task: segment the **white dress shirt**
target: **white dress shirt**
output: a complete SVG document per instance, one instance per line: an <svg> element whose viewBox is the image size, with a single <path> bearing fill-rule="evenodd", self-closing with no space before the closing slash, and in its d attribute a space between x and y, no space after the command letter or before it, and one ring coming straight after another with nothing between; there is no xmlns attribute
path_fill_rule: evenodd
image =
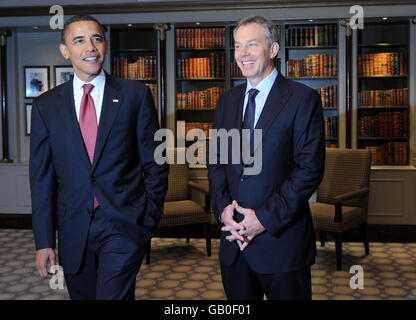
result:
<svg viewBox="0 0 416 320"><path fill-rule="evenodd" d="M260 91L255 98L256 105L255 112L254 127L255 127L260 116L267 98L272 87L275 81L278 74L277 69L272 69L274 70L254 88ZM244 121L245 110L247 105L248 100L248 96L249 90L253 88L249 80L247 78L247 84L244 101L243 106L242 121Z"/></svg>
<svg viewBox="0 0 416 320"><path fill-rule="evenodd" d="M84 92L83 85L90 83L95 87L91 90L90 95L93 99L95 107L97 118L97 126L99 123L102 106L103 98L105 84L106 78L103 69L100 74L94 78L91 82L85 82L81 80L77 77L74 72L73 85L75 108L78 121L79 121L81 102Z"/></svg>

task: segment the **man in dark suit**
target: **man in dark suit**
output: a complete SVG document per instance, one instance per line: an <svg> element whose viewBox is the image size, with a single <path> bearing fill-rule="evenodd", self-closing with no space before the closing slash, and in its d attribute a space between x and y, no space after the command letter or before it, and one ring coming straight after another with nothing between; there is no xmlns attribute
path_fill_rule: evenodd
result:
<svg viewBox="0 0 416 320"><path fill-rule="evenodd" d="M147 244L163 211L163 202L167 187L168 167L155 162L153 153L158 144L154 141L154 134L159 128L155 106L149 89L138 82L115 78L104 72L102 68L107 48L103 26L91 16L74 16L66 23L62 33L61 53L66 59L70 59L75 73L73 79L43 94L33 101L30 161L30 175L32 202L32 217L36 248L36 265L42 277L51 277L47 270L48 263L55 266L55 227L57 223L59 261L63 269L70 299L134 299L135 281Z"/></svg>
<svg viewBox="0 0 416 320"><path fill-rule="evenodd" d="M311 299L311 274L310 267L314 262L316 251L314 231L308 200L321 181L323 175L325 152L323 114L319 95L313 89L287 79L277 72L273 63L279 49L276 26L269 19L259 16L250 16L240 20L234 32L235 58L243 74L247 79L247 83L233 88L220 96L217 104L215 130L224 129L228 132L233 129L248 129L252 138L254 129L262 129L261 147L249 143L245 150L250 150L250 158L262 159L260 173L249 174L250 163L244 160L239 163L232 163L231 155L233 146L229 144L228 155L220 154L221 148L217 146L216 162L209 165L209 180L214 212L222 228L220 248L220 260L223 285L228 299L263 299L264 293L268 299ZM228 158L228 165L220 161Z"/></svg>

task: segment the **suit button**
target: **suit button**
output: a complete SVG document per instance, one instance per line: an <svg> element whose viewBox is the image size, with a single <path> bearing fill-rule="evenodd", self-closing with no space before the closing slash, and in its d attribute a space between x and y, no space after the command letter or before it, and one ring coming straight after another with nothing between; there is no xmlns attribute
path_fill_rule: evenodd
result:
<svg viewBox="0 0 416 320"><path fill-rule="evenodd" d="M243 182L244 180L244 178L241 178L240 181Z"/></svg>

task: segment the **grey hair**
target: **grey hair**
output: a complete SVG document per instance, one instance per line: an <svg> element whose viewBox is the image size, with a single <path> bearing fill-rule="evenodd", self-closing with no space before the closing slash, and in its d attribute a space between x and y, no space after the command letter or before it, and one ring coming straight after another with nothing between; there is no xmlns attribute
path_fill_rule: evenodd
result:
<svg viewBox="0 0 416 320"><path fill-rule="evenodd" d="M278 42L278 30L275 24L269 19L263 16L257 15L249 15L251 16L244 17L238 20L237 25L233 32L234 40L236 32L241 26L246 25L251 23L255 23L259 24L264 27L263 28L265 33L265 37L269 47L271 47L273 42Z"/></svg>

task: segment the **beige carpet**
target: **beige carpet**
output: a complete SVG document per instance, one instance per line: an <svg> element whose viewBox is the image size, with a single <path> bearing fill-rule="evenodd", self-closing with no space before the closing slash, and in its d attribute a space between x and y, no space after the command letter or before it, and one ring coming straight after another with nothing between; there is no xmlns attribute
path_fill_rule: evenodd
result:
<svg viewBox="0 0 416 320"><path fill-rule="evenodd" d="M365 256L362 243L344 243L343 271L335 271L334 243L329 241L323 249L318 243L318 253L317 262L312 269L313 299L344 299L384 299L416 300L416 243L370 243L370 256ZM155 238L152 242L152 252L150 265L143 264L137 278L136 299L140 300L157 299L225 299L219 268L218 257L219 240L213 240L212 257L206 257L205 239L192 239L188 245L184 239L167 239ZM68 299L67 289L50 289L49 280L41 280L34 266L34 249L33 236L31 230L22 230L0 229L0 299L43 300L47 299L60 300ZM350 289L350 278L354 275L349 273L351 265L362 265L364 272L364 289Z"/></svg>

